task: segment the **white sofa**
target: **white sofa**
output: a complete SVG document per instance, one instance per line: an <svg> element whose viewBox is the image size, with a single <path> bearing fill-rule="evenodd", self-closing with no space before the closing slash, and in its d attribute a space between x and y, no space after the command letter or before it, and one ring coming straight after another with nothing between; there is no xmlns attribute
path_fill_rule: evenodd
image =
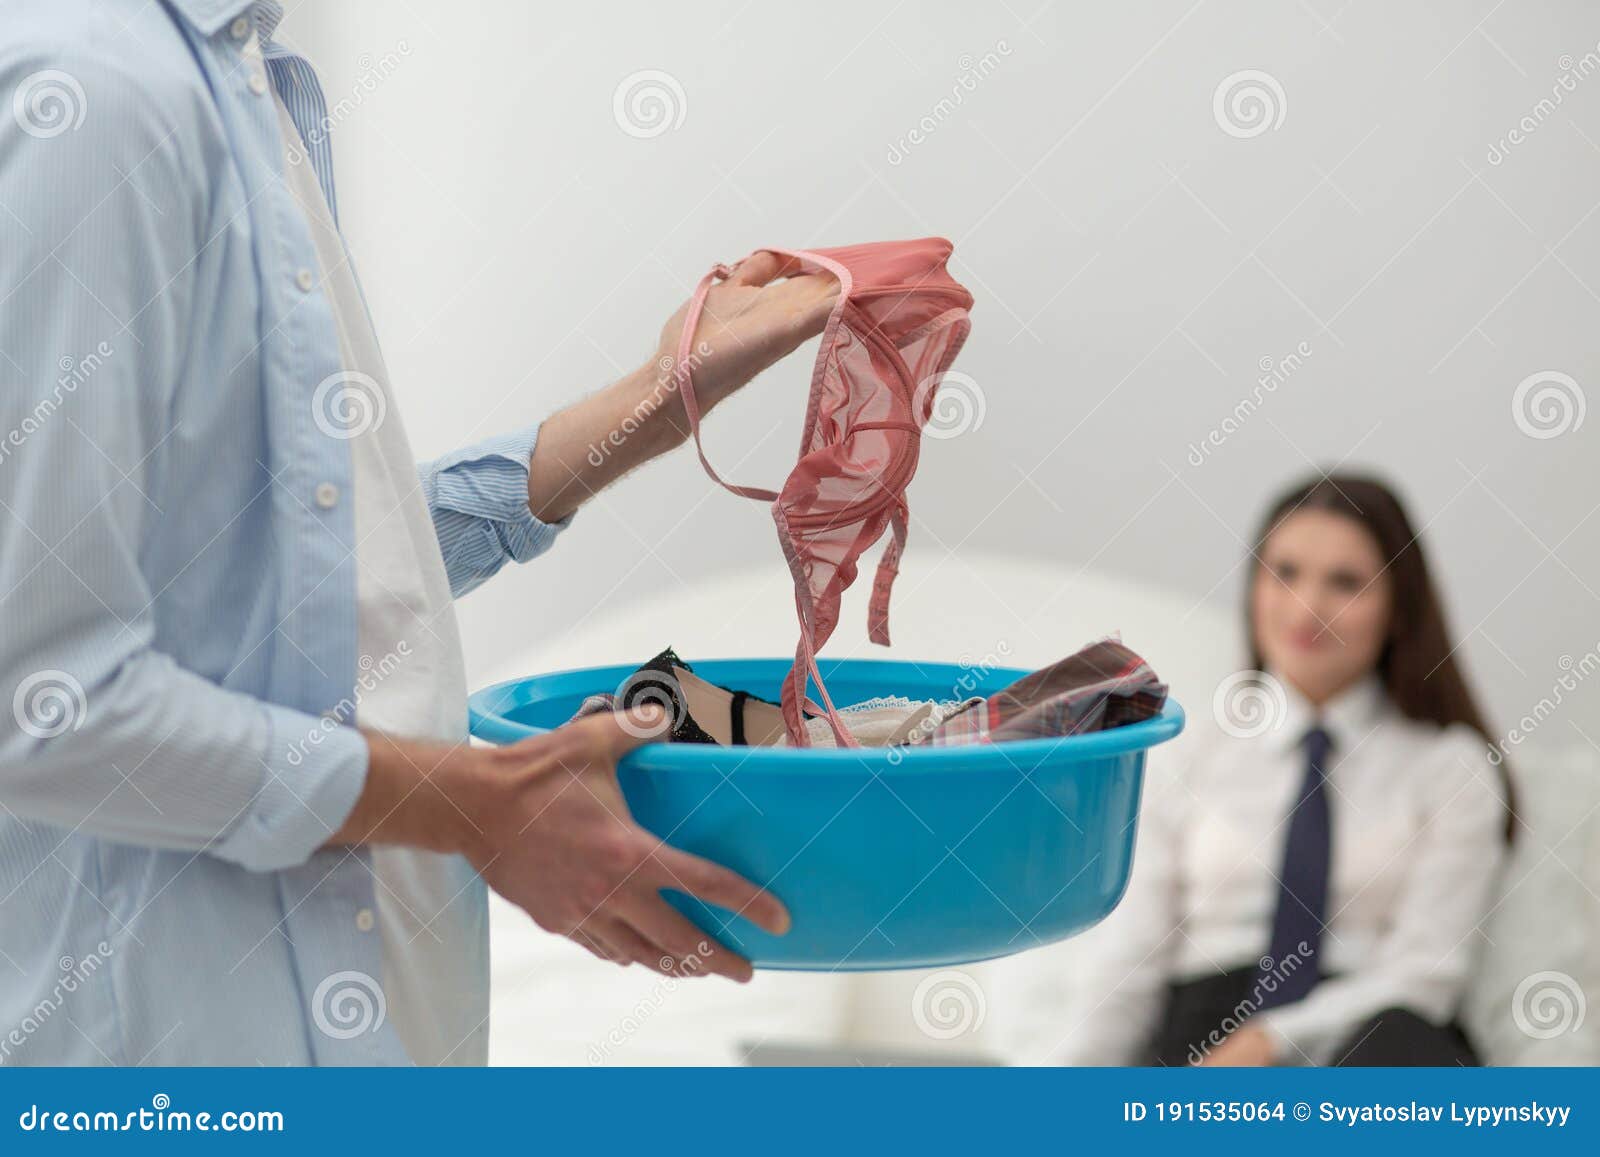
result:
<svg viewBox="0 0 1600 1157"><path fill-rule="evenodd" d="M683 983L602 964L494 900L491 1058L494 1064L733 1064L753 1042L829 1046L870 1059L880 1050L946 1060L983 1054L1003 1063L1032 1058L1040 1030L1060 1021L1059 1012L1027 997L1042 969L1070 979L1075 945L1071 941L937 977L921 973L827 974L761 973L743 988L717 980ZM1238 666L1238 633L1231 615L1183 596L1109 576L1007 557L933 559L911 552L896 596L896 647L887 652L865 644L863 590L846 595L845 618L826 653L974 661L1003 649L1017 666L1040 665L1114 629L1152 662L1191 715L1208 711L1216 682ZM1522 810L1533 831L1519 846L1499 905L1484 928L1483 964L1465 1009L1468 1021L1492 1063L1600 1063L1600 1014L1577 1016L1586 994L1600 995L1600 757L1593 749L1545 751L1530 743L1515 755ZM791 654L795 640L786 575L776 568L716 578L550 642L485 681L576 666L643 660L670 643L686 658ZM953 605L951 591L973 596ZM1512 1015L1519 987L1524 1008Z"/></svg>

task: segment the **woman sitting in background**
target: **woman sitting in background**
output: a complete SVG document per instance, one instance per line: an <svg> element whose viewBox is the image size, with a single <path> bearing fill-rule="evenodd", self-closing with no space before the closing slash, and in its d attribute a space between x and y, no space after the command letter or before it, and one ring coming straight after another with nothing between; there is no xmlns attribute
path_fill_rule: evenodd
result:
<svg viewBox="0 0 1600 1157"><path fill-rule="evenodd" d="M1470 973L1511 830L1509 783L1489 762L1485 728L1453 656L1440 604L1412 526L1394 494L1375 480L1334 475L1297 488L1273 505L1257 543L1247 611L1252 665L1268 676L1224 683L1212 711L1172 768L1155 765L1148 783L1129 895L1094 938L1089 971L1072 978L1082 1007L1059 1023L1066 1036L1055 1057L1070 1064L1477 1064L1471 1044L1453 1018Z"/></svg>

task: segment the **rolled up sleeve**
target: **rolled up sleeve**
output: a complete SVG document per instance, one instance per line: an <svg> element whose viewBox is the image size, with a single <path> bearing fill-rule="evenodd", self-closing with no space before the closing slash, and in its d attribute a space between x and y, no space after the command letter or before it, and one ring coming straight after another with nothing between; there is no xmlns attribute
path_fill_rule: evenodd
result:
<svg viewBox="0 0 1600 1157"><path fill-rule="evenodd" d="M529 465L540 432L537 426L488 439L417 467L454 596L464 595L496 573L507 561L526 562L546 551L571 521L571 516L557 523L546 523L532 514L528 502Z"/></svg>

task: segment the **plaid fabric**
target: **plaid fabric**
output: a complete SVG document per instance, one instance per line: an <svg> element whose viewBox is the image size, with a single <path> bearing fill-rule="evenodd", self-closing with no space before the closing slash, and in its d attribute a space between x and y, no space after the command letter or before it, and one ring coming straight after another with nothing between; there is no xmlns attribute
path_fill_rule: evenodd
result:
<svg viewBox="0 0 1600 1157"><path fill-rule="evenodd" d="M567 722L572 722L594 714L609 713L618 709L615 695L611 693L598 693L586 697L578 709Z"/></svg>
<svg viewBox="0 0 1600 1157"><path fill-rule="evenodd" d="M956 746L1073 735L1112 728L1154 717L1163 709L1168 690L1143 658L1112 637L1095 642L1050 666L1029 675L947 719L926 736L913 737L911 745Z"/></svg>

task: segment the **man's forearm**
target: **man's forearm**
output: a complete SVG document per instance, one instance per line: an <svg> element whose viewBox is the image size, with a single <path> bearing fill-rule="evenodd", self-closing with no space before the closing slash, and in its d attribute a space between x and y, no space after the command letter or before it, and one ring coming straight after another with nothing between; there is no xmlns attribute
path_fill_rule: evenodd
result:
<svg viewBox="0 0 1600 1157"><path fill-rule="evenodd" d="M546 734L502 747L451 746L363 732L371 754L361 796L328 845L395 844L465 857L489 887L527 912L543 929L569 936L596 955L619 963L640 962L665 972L686 976L711 972L746 981L752 973L748 962L717 945L664 901L662 889L674 889L743 915L775 935L787 931L789 919L780 902L737 874L666 844L632 820L615 771L617 761L637 746L664 737L668 719L658 707L631 710L627 719L608 713L581 719Z"/></svg>
<svg viewBox="0 0 1600 1157"><path fill-rule="evenodd" d="M677 387L675 359L690 306L684 305L664 327L655 358L611 386L557 414L542 425L529 470L528 491L530 511L544 522L559 522L595 494L633 468L682 443L688 436L687 420ZM727 281L710 289L694 332L693 383L699 410L705 413L822 329L838 295L838 281L828 276L796 275L794 263L768 251L741 262Z"/></svg>
<svg viewBox="0 0 1600 1157"><path fill-rule="evenodd" d="M681 444L687 435L682 406L676 392L671 369L651 363L606 388L557 413L543 423L529 469L529 507L540 520L554 523L574 512L583 502L635 467Z"/></svg>
<svg viewBox="0 0 1600 1157"><path fill-rule="evenodd" d="M339 829L328 838L328 845L373 844L399 844L442 853L467 853L475 847L480 833L465 811L473 802L474 786L485 752L465 744L448 745L426 741L402 739L376 732L363 731L370 752L366 780L357 802Z"/></svg>

